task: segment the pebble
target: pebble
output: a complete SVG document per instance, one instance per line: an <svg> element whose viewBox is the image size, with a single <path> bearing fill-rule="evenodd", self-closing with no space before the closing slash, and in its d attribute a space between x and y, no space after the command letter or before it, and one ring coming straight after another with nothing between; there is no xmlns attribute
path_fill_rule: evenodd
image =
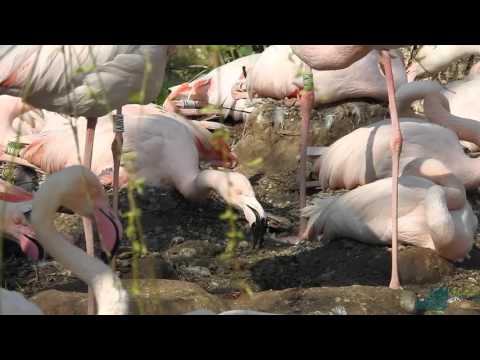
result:
<svg viewBox="0 0 480 360"><path fill-rule="evenodd" d="M197 255L197 250L193 248L183 248L179 250L179 255L187 258L191 258Z"/></svg>
<svg viewBox="0 0 480 360"><path fill-rule="evenodd" d="M177 245L184 242L185 240L185 238L180 236L175 236L177 237L173 237L171 241L171 245Z"/></svg>
<svg viewBox="0 0 480 360"><path fill-rule="evenodd" d="M247 241L243 240L244 241L240 241L238 245L239 248L242 249L246 249L250 247L249 243Z"/></svg>
<svg viewBox="0 0 480 360"><path fill-rule="evenodd" d="M205 267L199 266L191 266L184 268L184 272L185 271L193 275L202 276L211 276L211 273L209 269Z"/></svg>

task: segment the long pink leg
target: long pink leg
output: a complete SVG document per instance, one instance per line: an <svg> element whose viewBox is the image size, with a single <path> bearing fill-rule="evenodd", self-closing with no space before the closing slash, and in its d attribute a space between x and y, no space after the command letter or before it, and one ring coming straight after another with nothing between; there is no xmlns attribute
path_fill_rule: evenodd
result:
<svg viewBox="0 0 480 360"><path fill-rule="evenodd" d="M387 50L382 50L381 53L382 57L381 60L384 66L387 86L389 106L392 128L392 135L390 147L392 154L392 264L391 279L389 287L393 289L401 289L399 278L398 269L398 187L399 165L399 158L402 147L402 136L399 124L397 109L395 98L395 89L390 54Z"/></svg>
<svg viewBox="0 0 480 360"><path fill-rule="evenodd" d="M83 162L85 167L91 169L92 158L95 130L97 122L97 118L87 118L87 129L84 152ZM82 220L84 229L86 245L86 250L87 254L91 256L95 256L94 251L94 246L93 227L92 220L88 218L84 217ZM89 286L88 293L88 315L93 315L96 313L95 308L95 298L92 290Z"/></svg>
<svg viewBox="0 0 480 360"><path fill-rule="evenodd" d="M304 75L304 88L302 93L300 99L301 128L300 151L300 167L299 172L300 180L300 210L306 206L306 179L305 179L307 155L307 147L311 112L313 108L314 99L313 80L311 68L308 67ZM305 231L307 223L307 219L303 217L300 217L299 236L300 240L301 240Z"/></svg>

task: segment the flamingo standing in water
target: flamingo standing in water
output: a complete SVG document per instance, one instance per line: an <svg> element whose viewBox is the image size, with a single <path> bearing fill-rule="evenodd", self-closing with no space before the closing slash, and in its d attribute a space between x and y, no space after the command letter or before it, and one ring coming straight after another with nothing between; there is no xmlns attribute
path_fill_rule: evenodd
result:
<svg viewBox="0 0 480 360"><path fill-rule="evenodd" d="M84 116L88 117L85 152L83 161L86 167L90 168L94 136L97 118L130 102L135 98L146 103L151 101L159 94L162 84L168 55L175 47L166 45L1 45L0 50L0 94L19 96L29 105L74 116ZM123 125L120 112L118 112L115 123L115 142L111 145L114 161L114 210L117 211L118 203L118 172L121 154ZM84 218L85 235L87 246L87 253L94 255L92 225ZM93 298L90 291L89 313L93 313Z"/></svg>
<svg viewBox="0 0 480 360"><path fill-rule="evenodd" d="M145 179L146 184L163 187L174 187L186 198L194 201L206 199L211 190L216 191L228 203L243 213L252 230L254 245L262 246L266 225L266 218L264 210L256 198L251 184L243 174L216 170L199 170L199 157L221 164L225 157L222 151L214 151L209 144L207 130L174 114L163 113L154 105L141 106L137 105L128 105L123 107L122 111L125 116L125 151L135 153L134 175ZM68 128L60 127L45 132L20 137L20 141L28 145L20 151L19 156L22 160L38 167L49 174L76 163L74 133ZM100 150L112 140L111 124L103 121L97 130L92 162L92 170L100 179L103 184L112 184L112 158ZM125 169L120 167L120 186L126 185L129 175ZM50 116L57 118L58 114L44 111L45 122L58 124L61 122L49 120ZM79 130L78 135L81 140L86 135Z"/></svg>
<svg viewBox="0 0 480 360"><path fill-rule="evenodd" d="M381 51L381 60L385 73L390 114L393 130L390 145L390 150L393 158L392 165L392 270L390 288L399 289L400 285L398 273L398 242L397 238L398 216L398 177L399 157L402 147L402 136L399 125L395 97L395 87L390 53L387 49L396 49L402 47L397 45L377 45L373 46L361 45L291 45L293 51L308 67L304 77L305 87L300 99L300 111L302 119L301 134L300 186L300 207L306 207L306 183L305 179L306 163L306 149L310 116L314 101L312 68L320 71L344 69L364 57L373 50ZM301 218L300 237L305 229L305 221Z"/></svg>
<svg viewBox="0 0 480 360"><path fill-rule="evenodd" d="M84 251L71 244L59 233L55 229L53 223L54 216L59 206L64 206L81 215L94 219L99 230L100 237L106 249L111 251L118 243L122 232L121 224L116 215L111 210L106 196L101 185L95 175L85 168L77 165L68 168L51 176L42 186L33 199L31 219L32 225L38 235L38 240L48 253L92 288L95 296L99 315L123 315L128 313L128 294L123 288L119 279L109 267L94 257L86 255ZM0 314L41 314L41 310L35 305L27 301L18 293L0 289Z"/></svg>

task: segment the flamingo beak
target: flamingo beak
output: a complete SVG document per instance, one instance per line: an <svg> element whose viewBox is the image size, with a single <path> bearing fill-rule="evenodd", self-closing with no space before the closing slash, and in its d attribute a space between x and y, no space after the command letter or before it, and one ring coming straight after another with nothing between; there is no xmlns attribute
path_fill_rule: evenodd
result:
<svg viewBox="0 0 480 360"><path fill-rule="evenodd" d="M44 258L45 254L44 249L36 239L35 234L31 227L25 225L19 224L15 224L15 237L23 253L27 255L32 261L37 262Z"/></svg>
<svg viewBox="0 0 480 360"><path fill-rule="evenodd" d="M104 254L102 254L104 259L109 260L114 256L118 248L120 241L122 237L123 230L122 225L117 216L113 214L112 210L107 206L102 206L104 207L99 207L94 211L94 215Z"/></svg>
<svg viewBox="0 0 480 360"><path fill-rule="evenodd" d="M267 218L265 217L261 217L256 209L248 205L247 205L250 210L254 213L256 221L251 224L251 228L253 241L253 246L254 250L258 244L258 248L262 248L264 244L264 236L266 232L268 225Z"/></svg>

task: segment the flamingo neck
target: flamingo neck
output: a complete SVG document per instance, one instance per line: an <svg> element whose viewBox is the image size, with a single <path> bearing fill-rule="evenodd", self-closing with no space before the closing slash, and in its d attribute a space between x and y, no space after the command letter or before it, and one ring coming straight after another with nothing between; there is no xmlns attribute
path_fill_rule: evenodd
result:
<svg viewBox="0 0 480 360"><path fill-rule="evenodd" d="M444 95L439 93L434 93L425 97L424 106L424 112L426 117L432 122L450 129L451 130L456 133L460 140L468 141L480 146L480 122L475 120L460 117L453 115L449 112L449 106L448 101Z"/></svg>
<svg viewBox="0 0 480 360"><path fill-rule="evenodd" d="M209 195L212 190L218 190L219 176L222 172L215 170L208 170L198 171L198 170L189 174L182 174L181 181L177 182L177 188L183 196L190 200L197 201L201 201L206 199Z"/></svg>
<svg viewBox="0 0 480 360"><path fill-rule="evenodd" d="M57 209L61 204L61 193L52 191L47 194L40 190L34 200L32 215L31 220L39 241L50 255L71 271L93 289L97 302L98 314L106 314L119 313L111 305L117 303L121 287L120 281L111 270L108 266L93 257L88 256L84 251L68 242L61 234L57 232L53 224L53 219Z"/></svg>
<svg viewBox="0 0 480 360"><path fill-rule="evenodd" d="M430 94L433 93L441 92L443 89L439 83L435 81L426 81L417 81L409 83L406 83L399 88L396 92L396 100L399 116L406 117L410 117L412 114L412 110L410 107L413 102L417 100L421 100Z"/></svg>

